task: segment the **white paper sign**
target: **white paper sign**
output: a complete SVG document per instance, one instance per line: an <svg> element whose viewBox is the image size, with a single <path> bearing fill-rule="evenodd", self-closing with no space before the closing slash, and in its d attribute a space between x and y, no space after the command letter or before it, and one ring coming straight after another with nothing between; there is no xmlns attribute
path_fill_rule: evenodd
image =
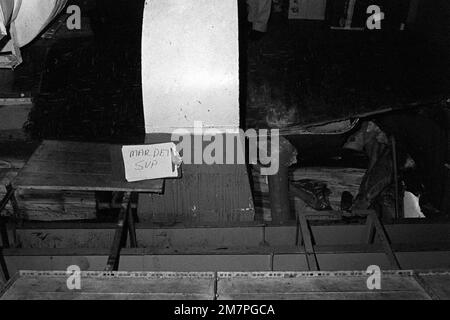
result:
<svg viewBox="0 0 450 320"><path fill-rule="evenodd" d="M129 182L133 182L145 180L165 178L178 177L178 169L181 164L181 159L176 150L176 147L174 143L166 143L162 144L146 145L124 146L122 148L122 152L124 163L126 180Z"/></svg>

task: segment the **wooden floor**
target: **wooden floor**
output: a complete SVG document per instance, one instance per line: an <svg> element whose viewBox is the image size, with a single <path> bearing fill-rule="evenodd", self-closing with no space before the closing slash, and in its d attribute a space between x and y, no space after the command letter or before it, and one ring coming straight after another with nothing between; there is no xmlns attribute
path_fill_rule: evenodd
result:
<svg viewBox="0 0 450 320"><path fill-rule="evenodd" d="M271 299L277 300L306 299L362 299L415 300L450 299L450 272L434 272L392 271L381 272L381 290L368 290L367 285L368 275L364 272L308 272L304 273L284 272L238 273L165 273L130 272L111 273L101 272L81 272L81 290L69 290L66 283L68 278L65 272L44 272L22 271L11 280L0 294L0 300L57 299L136 299L155 300L162 299L211 300L216 299L221 300L244 299L260 300Z"/></svg>

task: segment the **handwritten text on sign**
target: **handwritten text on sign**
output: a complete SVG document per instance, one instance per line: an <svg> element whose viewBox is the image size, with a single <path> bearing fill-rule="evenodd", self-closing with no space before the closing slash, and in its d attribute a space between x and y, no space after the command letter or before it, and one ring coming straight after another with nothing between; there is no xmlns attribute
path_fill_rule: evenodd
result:
<svg viewBox="0 0 450 320"><path fill-rule="evenodd" d="M176 151L176 147L174 143L166 143L162 144L146 145L124 146L122 148L122 152L124 163L126 181L131 182L153 179L167 178L172 177L178 177L178 169L180 162L180 157Z"/></svg>

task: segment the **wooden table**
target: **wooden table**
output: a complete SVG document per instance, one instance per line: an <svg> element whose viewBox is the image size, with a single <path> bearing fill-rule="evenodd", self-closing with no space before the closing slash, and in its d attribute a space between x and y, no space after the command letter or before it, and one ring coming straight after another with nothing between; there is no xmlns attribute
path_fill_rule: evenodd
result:
<svg viewBox="0 0 450 320"><path fill-rule="evenodd" d="M116 197L123 198L116 231L106 270L117 270L120 251L126 240L128 230L130 236L130 246L136 247L137 243L131 206L131 194L135 192L144 193L163 193L164 180L150 180L132 183L127 182L125 178L120 145L55 141L43 141L9 187L7 196L3 202L12 202L16 218L20 218L20 214L14 194L15 190L23 189L34 190L65 191L107 191L114 192Z"/></svg>
<svg viewBox="0 0 450 320"><path fill-rule="evenodd" d="M68 275L64 272L48 272L22 271L11 280L0 294L0 300L51 299L137 299L154 300L163 299L214 300L250 299L255 300L342 299L411 299L415 300L450 299L450 272L383 271L381 275L381 290L369 290L367 286L368 275L364 272L299 272L217 273L189 273L105 272L81 272L80 277L80 290L70 290L67 286Z"/></svg>
<svg viewBox="0 0 450 320"><path fill-rule="evenodd" d="M41 190L68 190L138 192L161 193L163 189L163 180L150 180L132 183L128 183L122 174L123 170L121 151L121 145L86 143L59 141L51 141L45 140L37 149L13 182L14 188Z"/></svg>

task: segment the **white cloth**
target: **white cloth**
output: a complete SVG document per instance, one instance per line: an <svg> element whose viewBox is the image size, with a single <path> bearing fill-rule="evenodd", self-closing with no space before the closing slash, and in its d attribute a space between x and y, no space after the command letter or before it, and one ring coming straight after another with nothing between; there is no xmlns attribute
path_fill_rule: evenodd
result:
<svg viewBox="0 0 450 320"><path fill-rule="evenodd" d="M270 17L272 4L272 0L247 0L248 10L248 20L253 26L253 30L261 32L267 32L267 25Z"/></svg>

